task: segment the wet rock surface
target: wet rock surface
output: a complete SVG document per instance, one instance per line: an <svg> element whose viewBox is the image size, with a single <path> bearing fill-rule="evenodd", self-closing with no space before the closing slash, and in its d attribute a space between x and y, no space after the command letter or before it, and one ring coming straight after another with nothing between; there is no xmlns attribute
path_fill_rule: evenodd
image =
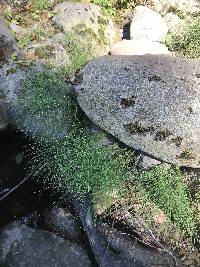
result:
<svg viewBox="0 0 200 267"><path fill-rule="evenodd" d="M44 217L43 222L45 228L48 229L53 232L63 236L70 240L74 241L75 242L79 242L81 241L83 237L81 231L81 227L77 220L67 208L52 207L44 212L43 217Z"/></svg>
<svg viewBox="0 0 200 267"><path fill-rule="evenodd" d="M200 101L199 89L200 81L199 77L200 69L199 62L185 59L156 55L138 56L127 57L119 56L109 56L100 58L89 63L83 70L83 81L76 88L78 96L78 102L88 117L103 129L112 134L127 145L151 155L155 158L171 163L191 167L199 167L200 155L199 139L200 135L199 131L200 127Z"/></svg>
<svg viewBox="0 0 200 267"><path fill-rule="evenodd" d="M60 28L67 34L71 33L80 35L82 40L85 44L85 47L89 47L90 51L93 54L100 55L107 54L108 51L111 45L119 40L119 31L112 20L108 15L105 15L100 7L94 4L88 3L80 3L64 2L57 5L54 10L56 14L53 19L56 24Z"/></svg>
<svg viewBox="0 0 200 267"><path fill-rule="evenodd" d="M25 148L28 143L28 141L21 132L17 132L15 128L9 128L9 129L0 133L0 198L1 198L18 184L25 178L27 174L25 170L26 163L25 156ZM14 191L4 199L0 200L0 227L13 220L19 219L31 212L40 208L46 205L46 200L42 196L41 191L35 181L34 182L31 178L20 187Z"/></svg>
<svg viewBox="0 0 200 267"><path fill-rule="evenodd" d="M115 228L111 228L108 224L104 223L101 223L97 226L99 226L99 233L101 233L102 237L106 239L108 238L109 240L109 248L121 255L122 257L130 259L137 259L137 261L141 263L135 266L143 266L148 267L161 266L165 267L170 266L174 266L174 260L172 256L165 252L161 252L159 253L154 249L148 250L147 247L143 246L143 245L133 241L127 233L126 235L123 231L119 231ZM176 266L178 267L182 267L184 265L177 258ZM127 265L128 267L130 266L131 267L133 265Z"/></svg>
<svg viewBox="0 0 200 267"><path fill-rule="evenodd" d="M34 266L53 267L58 266L62 267L66 266L73 267L88 267L92 265L84 248L78 245L71 243L68 241L49 232L37 229L31 228L17 222L15 222L9 225L8 225L1 230L0 235L0 264L8 266L18 267L29 266Z"/></svg>

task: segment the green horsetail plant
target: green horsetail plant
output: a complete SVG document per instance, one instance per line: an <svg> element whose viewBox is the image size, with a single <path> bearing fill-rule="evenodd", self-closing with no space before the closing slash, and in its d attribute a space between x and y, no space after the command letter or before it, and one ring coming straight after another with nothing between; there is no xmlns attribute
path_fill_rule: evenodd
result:
<svg viewBox="0 0 200 267"><path fill-rule="evenodd" d="M58 192L65 196L68 192L72 192L80 196L90 192L93 198L93 203L100 199L105 202L110 202L114 194L119 194L122 190L122 184L126 177L130 155L126 150L114 150L112 146L99 147L98 142L102 135L95 135L91 136L85 133L81 122L78 118L76 103L72 92L69 87L58 78L54 72L43 72L30 76L22 85L20 99L20 104L22 107L24 117L22 127L26 129L28 133L32 135L34 142L28 149L28 153L31 159L30 164L40 167L34 175L43 180L45 187L50 187L52 191ZM32 128L36 125L38 126L35 132Z"/></svg>
<svg viewBox="0 0 200 267"><path fill-rule="evenodd" d="M106 147L99 147L96 145L101 135L91 136L84 135L84 132L79 132L71 131L63 140L52 144L44 143L34 144L36 145L30 149L29 156L31 153L31 164L40 165L39 172L40 176L42 176L45 187L50 188L54 191L60 193L64 196L69 192L77 194L80 197L87 193L91 193L92 195L93 204L96 205L101 201L107 206L111 203L113 195L118 196L122 193L123 184L126 178L127 165L129 164L130 154L124 150L115 151L112 146Z"/></svg>

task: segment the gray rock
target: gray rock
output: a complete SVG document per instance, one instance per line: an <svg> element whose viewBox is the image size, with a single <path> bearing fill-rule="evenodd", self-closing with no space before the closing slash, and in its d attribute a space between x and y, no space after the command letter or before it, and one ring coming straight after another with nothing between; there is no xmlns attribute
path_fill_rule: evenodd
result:
<svg viewBox="0 0 200 267"><path fill-rule="evenodd" d="M114 44L110 51L110 54L115 55L135 55L154 54L168 54L170 53L168 49L165 45L158 42L154 42L146 40L124 40L115 44Z"/></svg>
<svg viewBox="0 0 200 267"><path fill-rule="evenodd" d="M186 24L184 20L180 18L175 14L171 12L169 13L167 13L164 17L168 27L169 31L169 33L174 33L178 32L183 29L183 28L185 25Z"/></svg>
<svg viewBox="0 0 200 267"><path fill-rule="evenodd" d="M20 81L26 78L26 72L17 68L15 64L4 64L0 69L0 128L2 129L6 129L8 124L12 121L13 113L13 111L16 111L16 106L18 94L19 93Z"/></svg>
<svg viewBox="0 0 200 267"><path fill-rule="evenodd" d="M119 31L110 17L104 14L103 13L100 7L94 4L86 3L64 2L57 5L54 10L56 14L52 20L67 34L72 33L79 35L86 47L90 47L90 50L93 54L98 55L106 54L109 50L110 46L114 43L119 40Z"/></svg>
<svg viewBox="0 0 200 267"><path fill-rule="evenodd" d="M71 240L79 243L82 238L80 227L80 226L76 218L70 213L68 209L54 207L44 212L44 224L46 228L67 238Z"/></svg>
<svg viewBox="0 0 200 267"><path fill-rule="evenodd" d="M24 80L30 75L39 71L39 66L33 65L30 64L29 66L25 65L15 64L4 64L2 68L0 68L0 92L2 96L1 101L2 105L4 105L4 110L8 115L8 119L10 122L17 117L19 112L20 112L20 108L18 105L18 99L20 91L20 86L22 81Z"/></svg>
<svg viewBox="0 0 200 267"><path fill-rule="evenodd" d="M137 6L134 10L134 12L132 22L130 28L130 33L131 39L138 40L160 41L165 38L166 35L168 31L168 28L166 23L164 19L161 15L149 8L145 6Z"/></svg>
<svg viewBox="0 0 200 267"><path fill-rule="evenodd" d="M27 53L34 55L42 64L47 64L55 68L63 66L65 67L71 63L70 58L70 54L67 42L66 41L65 35L61 33L57 34L51 38L47 38L43 41L38 43L33 44L27 48Z"/></svg>
<svg viewBox="0 0 200 267"><path fill-rule="evenodd" d="M146 55L142 56L110 56L104 57L94 60L87 64L83 71L83 81L76 88L79 104L88 117L103 129L110 133L129 146L147 153L155 158L171 163L185 166L196 167L200 167L200 93L199 89L200 83L200 68L199 61L196 61L159 55L155 56L151 55Z"/></svg>
<svg viewBox="0 0 200 267"><path fill-rule="evenodd" d="M81 246L71 243L56 235L46 231L42 231L37 229L28 227L25 225L18 223L13 223L1 229L0 236L0 265L2 266L23 267L27 266L34 267L63 267L87 267L92 266L88 256L85 251Z"/></svg>
<svg viewBox="0 0 200 267"><path fill-rule="evenodd" d="M32 91L30 90L27 92L21 91L21 86L22 82L26 80L29 76L46 70L42 65L31 63L33 64L25 65L21 64L8 64L3 66L0 70L0 89L3 93L4 97L3 102L5 105L7 110L9 122L13 123L27 134L33 138L42 138L51 142L56 139L62 139L66 134L71 124L70 124L69 120L66 120L66 113L65 106L54 108L50 120L47 114L42 117L40 113L32 115L31 113L26 111L26 105L19 104L19 100L23 93L24 104L26 103L26 99L30 98ZM61 82L59 85L59 90L55 91L59 94L58 97L65 97L69 93L70 89L66 87L66 84ZM59 120L57 119L59 116Z"/></svg>
<svg viewBox="0 0 200 267"><path fill-rule="evenodd" d="M141 155L139 161L137 165L138 168L143 170L147 170L160 164L161 164L161 162L153 158L147 156Z"/></svg>
<svg viewBox="0 0 200 267"><path fill-rule="evenodd" d="M16 41L14 37L9 29L6 25L1 17L0 18L0 66L1 64L7 62L13 54L14 52L16 56L19 52L19 49L17 48Z"/></svg>

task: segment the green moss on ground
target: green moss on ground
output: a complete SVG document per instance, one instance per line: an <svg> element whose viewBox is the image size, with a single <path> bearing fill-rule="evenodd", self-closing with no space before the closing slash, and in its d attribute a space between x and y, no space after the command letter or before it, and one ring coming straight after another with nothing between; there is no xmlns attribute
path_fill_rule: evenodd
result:
<svg viewBox="0 0 200 267"><path fill-rule="evenodd" d="M47 46L37 47L35 50L35 55L40 58L42 59L49 60L53 55L54 57L55 52L55 48L54 47L50 45L45 45Z"/></svg>

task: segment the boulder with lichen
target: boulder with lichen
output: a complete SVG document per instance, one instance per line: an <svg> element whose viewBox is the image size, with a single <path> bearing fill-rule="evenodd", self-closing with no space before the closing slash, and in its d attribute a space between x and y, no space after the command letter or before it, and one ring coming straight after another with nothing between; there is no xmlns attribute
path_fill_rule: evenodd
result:
<svg viewBox="0 0 200 267"><path fill-rule="evenodd" d="M142 56L109 56L100 58L90 62L83 70L83 80L76 88L79 103L84 112L99 126L110 133L129 146L153 156L155 158L171 163L183 166L200 167L200 94L199 90L200 82L200 66L198 61L161 55L144 55Z"/></svg>

